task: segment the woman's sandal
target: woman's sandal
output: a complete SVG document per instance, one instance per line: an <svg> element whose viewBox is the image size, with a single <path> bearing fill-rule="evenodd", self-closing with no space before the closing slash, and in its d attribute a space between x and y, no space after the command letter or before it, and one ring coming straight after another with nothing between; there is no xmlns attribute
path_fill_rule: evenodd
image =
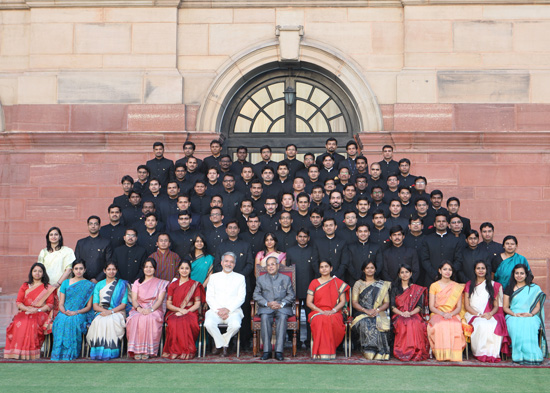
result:
<svg viewBox="0 0 550 393"><path fill-rule="evenodd" d="M142 355L135 355L134 358L136 360L142 360Z"/></svg>

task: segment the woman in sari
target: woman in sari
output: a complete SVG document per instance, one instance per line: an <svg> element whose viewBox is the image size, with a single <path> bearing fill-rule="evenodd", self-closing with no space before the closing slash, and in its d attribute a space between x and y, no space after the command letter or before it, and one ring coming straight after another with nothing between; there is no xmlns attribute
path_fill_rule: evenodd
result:
<svg viewBox="0 0 550 393"><path fill-rule="evenodd" d="M164 318L163 302L165 298L168 281L157 278L154 276L157 266L156 261L152 258L148 258L142 265L141 277L133 283L131 293L133 309L130 312L126 322L126 327L128 343L128 356L133 357L137 360L145 360L151 357L157 356L161 338Z"/></svg>
<svg viewBox="0 0 550 393"><path fill-rule="evenodd" d="M63 245L63 237L61 231L58 227L51 227L46 234L46 248L42 249L38 257L38 262L44 265L50 281L50 284L58 288L62 282L69 278L71 271L71 264L75 259L75 255L72 249Z"/></svg>
<svg viewBox="0 0 550 393"><path fill-rule="evenodd" d="M513 267L509 285L504 292L504 309L508 331L512 342L512 360L522 365L539 365L548 354L548 350L544 322L544 304L546 295L541 290L539 286L533 283L533 275L526 265L520 264Z"/></svg>
<svg viewBox="0 0 550 393"><path fill-rule="evenodd" d="M312 357L315 359L334 359L336 356L336 349L342 341L345 336L345 332L346 328L343 320L342 310L346 302L346 297L349 286L337 277L331 277L332 265L329 261L320 261L319 270L321 277L312 281L309 286L307 293L306 305L312 310L308 316L308 320L310 324L313 343L312 350Z"/></svg>
<svg viewBox="0 0 550 393"><path fill-rule="evenodd" d="M401 265L398 276L391 290L390 302L392 314L392 318L394 333L394 346L393 353L396 358L402 361L422 361L429 358L429 345L427 337L427 330L424 311L428 303L427 288L412 283L412 268L407 265Z"/></svg>
<svg viewBox="0 0 550 393"><path fill-rule="evenodd" d="M503 295L502 286L498 283L491 280L490 270L482 260L475 264L474 271L476 278L476 282L468 281L464 290L465 295L464 302L464 307L466 311L464 318L471 328L466 334L470 333L470 339L473 356L480 361L493 363L500 362L500 357L501 347L503 352L509 354L508 347L509 339L502 307L503 303Z"/></svg>
<svg viewBox="0 0 550 393"><path fill-rule="evenodd" d="M90 359L101 360L107 360L119 357L121 356L121 344L125 331L125 326L126 306L128 302L128 292L127 287L128 283L124 280L116 278L117 270L117 265L113 262L108 262L104 270L107 278L97 283L94 289L93 298L93 309L96 314L90 326L86 337L88 345L91 347L90 354Z"/></svg>
<svg viewBox="0 0 550 393"><path fill-rule="evenodd" d="M450 262L444 261L439 267L437 280L430 286L429 295L429 308L432 313L427 328L428 337L432 351L436 359L440 361L462 361L462 352L466 344L462 328L461 320L458 315L461 311L462 307L462 297L464 286L452 280L453 274L453 268Z"/></svg>
<svg viewBox="0 0 550 393"><path fill-rule="evenodd" d="M198 234L194 239L190 251L190 259L192 262L191 279L199 282L206 288L209 278L213 271L213 256L207 253L208 248L207 247L206 239L204 235Z"/></svg>
<svg viewBox="0 0 550 393"><path fill-rule="evenodd" d="M272 257L276 257L278 262L281 264L286 265L286 253L277 250L278 238L272 233L266 233L264 237L264 249L258 252L255 258L255 265L265 267L266 265L267 258Z"/></svg>
<svg viewBox="0 0 550 393"><path fill-rule="evenodd" d="M49 278L45 266L40 263L34 263L31 267L28 277L28 281L23 284L19 290L16 301L16 305L19 310L6 330L6 342L4 352L4 358L9 359L33 360L40 358L40 350L45 338L45 334L49 334L51 327L51 320L50 313L54 305L54 293L56 288L49 284Z"/></svg>
<svg viewBox="0 0 550 393"><path fill-rule="evenodd" d="M73 261L72 268L73 278L65 280L62 284L59 290L59 312L54 321L53 326L53 334L54 338L52 351L51 360L55 361L64 360L69 361L78 358L81 351L82 341L82 336L86 331L93 318L92 305L92 296L95 284L83 278L86 271L85 262L81 260Z"/></svg>
<svg viewBox="0 0 550 393"><path fill-rule="evenodd" d="M162 358L179 359L185 360L194 358L197 354L196 343L200 330L198 316L201 305L205 300L205 292L201 283L190 278L192 270L191 264L188 260L184 260L179 263L178 269L179 279L171 283L168 288L167 311L165 319L167 323L166 332L166 339L163 351Z"/></svg>
<svg viewBox="0 0 550 393"><path fill-rule="evenodd" d="M530 267L526 258L516 252L518 244L517 237L508 234L503 240L503 244L504 252L496 256L493 260L492 270L494 273L494 280L501 284L504 289L507 288L514 266L521 264L526 265L529 270Z"/></svg>
<svg viewBox="0 0 550 393"><path fill-rule="evenodd" d="M390 303L390 298L389 294L391 283L381 280L375 279L376 267L374 263L369 261L364 261L362 267L362 274L361 279L356 282L353 288L352 297L352 305L354 309L358 311L358 316L355 317L351 326L358 333L363 355L367 360L389 360L390 354L390 347L388 338L388 334L390 330L390 320L386 311L389 307Z"/></svg>

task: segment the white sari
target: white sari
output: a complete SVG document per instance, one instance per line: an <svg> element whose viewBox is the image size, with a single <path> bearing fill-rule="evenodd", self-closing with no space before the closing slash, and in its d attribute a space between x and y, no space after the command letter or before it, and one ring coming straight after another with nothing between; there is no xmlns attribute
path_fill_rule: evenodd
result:
<svg viewBox="0 0 550 393"><path fill-rule="evenodd" d="M484 318L477 317L477 313L484 314L486 310L489 300L489 294L486 289L486 282L484 281L476 286L470 298L470 307L476 311L475 316L466 311L464 318L474 328L473 332L471 336L471 347L473 355L477 358L490 358L499 359L503 337L494 333L498 323L494 316L488 320ZM503 295L502 286L498 286L499 288L498 293L494 293L498 301L498 306L502 309L503 303ZM476 283L470 282L471 286Z"/></svg>

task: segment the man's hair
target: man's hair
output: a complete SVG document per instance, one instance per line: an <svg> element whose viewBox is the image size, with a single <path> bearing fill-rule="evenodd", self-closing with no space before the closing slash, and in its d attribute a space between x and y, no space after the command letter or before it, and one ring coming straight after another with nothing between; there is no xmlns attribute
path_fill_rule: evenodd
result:
<svg viewBox="0 0 550 393"><path fill-rule="evenodd" d="M399 160L398 164L401 165L402 163L406 163L410 166L411 165L411 161L407 158L403 158Z"/></svg>
<svg viewBox="0 0 550 393"><path fill-rule="evenodd" d="M460 207L460 202L459 198L453 196L453 197L448 198L448 199L446 203L447 207L449 206L450 202L456 201L459 207Z"/></svg>
<svg viewBox="0 0 550 393"><path fill-rule="evenodd" d="M420 197L416 200L415 205L416 207L418 204L418 202L422 201L427 202L425 203L429 205L430 202L427 197L421 196L423 197Z"/></svg>
<svg viewBox="0 0 550 393"><path fill-rule="evenodd" d="M222 144L220 140L218 139L213 139L215 140L211 140L210 145L211 147L213 144L217 144L221 146Z"/></svg>
<svg viewBox="0 0 550 393"><path fill-rule="evenodd" d="M134 180L130 175L127 175L123 176L120 183L122 184L126 181L130 182L133 186L134 182Z"/></svg>
<svg viewBox="0 0 550 393"><path fill-rule="evenodd" d="M385 212L381 209L377 209L373 212L372 216L374 218L375 216L381 214L385 219Z"/></svg>
<svg viewBox="0 0 550 393"><path fill-rule="evenodd" d="M357 149L358 147L357 143L353 140L351 140L347 142L346 145L346 149L350 146L355 146Z"/></svg>
<svg viewBox="0 0 550 393"><path fill-rule="evenodd" d="M334 142L338 143L336 138L332 137L331 137L327 138L327 139L325 143L325 145L329 143L328 142L334 141Z"/></svg>
<svg viewBox="0 0 550 393"><path fill-rule="evenodd" d="M367 223L363 223L358 225L357 225L356 229L356 233L361 227L366 227L370 233L371 231L371 225Z"/></svg>
<svg viewBox="0 0 550 393"><path fill-rule="evenodd" d="M246 146L240 145L237 149L237 153L240 150L245 150L246 153L248 153L248 148Z"/></svg>
<svg viewBox="0 0 550 393"><path fill-rule="evenodd" d="M324 227L324 224L330 221L332 221L336 226L337 224L335 218L331 217L327 217L323 219L322 224Z"/></svg>
<svg viewBox="0 0 550 393"><path fill-rule="evenodd" d="M411 192L409 187L408 187L405 185L401 185L399 186L398 187L398 193L402 191L402 190L406 190L410 192Z"/></svg>
<svg viewBox="0 0 550 393"><path fill-rule="evenodd" d="M482 229L488 227L492 230L494 231L494 225L490 222L485 222L480 225L480 231L484 230Z"/></svg>
<svg viewBox="0 0 550 393"><path fill-rule="evenodd" d="M93 215L89 217L88 216L87 223L88 225L89 223L92 219L94 219L98 220L99 225L101 225L101 221L100 217L97 216L97 215Z"/></svg>
<svg viewBox="0 0 550 393"><path fill-rule="evenodd" d="M311 218L311 215L316 214L320 215L322 219L324 216L324 211L320 207L316 206L311 210L310 216Z"/></svg>
<svg viewBox="0 0 550 393"><path fill-rule="evenodd" d="M111 209L116 208L118 208L120 212L122 212L122 208L118 205L113 203L114 204L110 204L108 208L108 213L110 213Z"/></svg>
<svg viewBox="0 0 550 393"><path fill-rule="evenodd" d="M393 146L387 144L382 147L382 151L387 148L389 148L393 151L394 150Z"/></svg>
<svg viewBox="0 0 550 393"><path fill-rule="evenodd" d="M236 224L238 228L238 221L236 219L232 219L230 220L225 224L225 228L229 228L227 227L231 224Z"/></svg>
<svg viewBox="0 0 550 393"><path fill-rule="evenodd" d="M221 261L222 260L227 256L231 256L232 257L234 262L236 262L237 258L236 254L230 251L225 252L221 257Z"/></svg>
<svg viewBox="0 0 550 393"><path fill-rule="evenodd" d="M421 180L423 180L427 185L427 179L423 176L417 176L415 180L415 182L416 184L416 181Z"/></svg>
<svg viewBox="0 0 550 393"><path fill-rule="evenodd" d="M196 149L196 145L193 142L189 141L187 141L183 143L183 148L187 147L185 146L189 146L193 149L191 150L194 150Z"/></svg>
<svg viewBox="0 0 550 393"><path fill-rule="evenodd" d="M442 197L443 199L443 194L441 190L435 189L437 190L433 190L430 194L430 198L431 198L438 195Z"/></svg>
<svg viewBox="0 0 550 393"><path fill-rule="evenodd" d="M178 219L181 216L187 216L191 218L192 216L191 212L190 211L186 209L187 210L183 210L178 213Z"/></svg>
<svg viewBox="0 0 550 393"><path fill-rule="evenodd" d="M151 212L149 213L148 213L144 216L145 218L146 219L150 217L154 217L157 222L158 220L158 219L155 213Z"/></svg>
<svg viewBox="0 0 550 393"><path fill-rule="evenodd" d="M150 174L150 170L149 169L146 165L142 164L137 167L137 171L144 169L145 170L149 173L147 174Z"/></svg>
<svg viewBox="0 0 550 393"><path fill-rule="evenodd" d="M285 150L289 148L290 147L294 147L297 151L297 146L295 144L291 143L289 144L287 144L285 148Z"/></svg>
<svg viewBox="0 0 550 393"><path fill-rule="evenodd" d="M272 148L268 145L264 145L262 146L261 146L259 150L260 150L260 154L263 150L267 149L271 152L272 152Z"/></svg>
<svg viewBox="0 0 550 393"><path fill-rule="evenodd" d="M399 232L403 235L405 234L403 229L400 225L396 225L396 226L391 227L390 232L389 231L390 236L394 234L395 233L399 233Z"/></svg>

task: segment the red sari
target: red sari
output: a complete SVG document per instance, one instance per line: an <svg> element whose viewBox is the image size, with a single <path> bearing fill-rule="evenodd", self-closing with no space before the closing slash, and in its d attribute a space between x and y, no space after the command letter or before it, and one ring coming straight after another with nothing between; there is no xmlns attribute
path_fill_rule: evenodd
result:
<svg viewBox="0 0 550 393"><path fill-rule="evenodd" d="M392 321L395 335L394 342L394 356L401 361L422 361L428 359L429 355L429 345L427 337L427 333L426 322L422 316L427 305L427 292L426 288L412 283L401 295L395 297L395 307L402 312L411 312L417 307L421 308L420 312L408 318L395 314L392 315Z"/></svg>
<svg viewBox="0 0 550 393"><path fill-rule="evenodd" d="M197 351L195 343L199 335L199 331L198 310L194 312L190 312L185 315L177 316L175 312L168 310L165 319L167 323L166 332L166 339L162 356L166 358L177 359L190 359L196 356ZM172 282L169 286L167 291L168 297L171 297L174 306L186 309L190 309L198 298L203 304L205 300L205 292L201 283L190 279L188 281L180 285L179 280Z"/></svg>
<svg viewBox="0 0 550 393"><path fill-rule="evenodd" d="M309 315L309 320L313 341L312 354L313 358L324 359L334 359L336 356L336 349L345 337L345 326L343 320L343 316L341 312L330 315L323 315L316 311L312 311ZM340 295L348 290L349 286L340 279L335 277L324 283L320 283L317 278L310 283L307 294L313 296L313 301L314 305L324 311L332 310L339 302Z"/></svg>
<svg viewBox="0 0 550 393"><path fill-rule="evenodd" d="M33 360L40 357L40 350L45 338L45 334L51 333L52 321L50 315L54 307L55 289L51 284L46 289L43 283L34 288L29 288L29 283L24 283L19 290L16 303L37 308L47 306L51 309L48 313L44 312L39 312L32 314L26 314L25 311L20 311L14 317L12 322L8 327L6 331L6 344L4 352L4 358L13 359Z"/></svg>

